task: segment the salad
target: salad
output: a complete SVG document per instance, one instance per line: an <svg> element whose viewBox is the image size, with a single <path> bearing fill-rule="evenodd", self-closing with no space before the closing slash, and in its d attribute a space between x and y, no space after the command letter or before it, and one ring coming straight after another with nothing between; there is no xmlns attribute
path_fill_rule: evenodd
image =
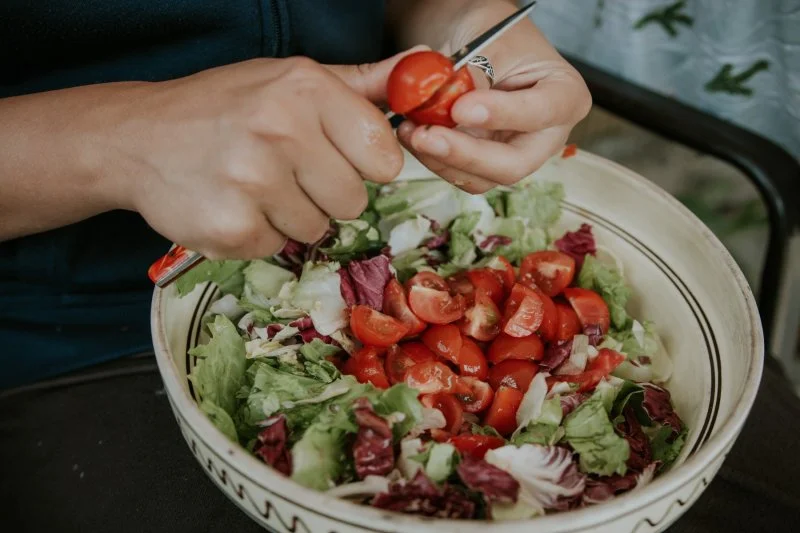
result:
<svg viewBox="0 0 800 533"><path fill-rule="evenodd" d="M206 261L176 281L179 294L186 295L200 282L216 282L222 294L204 318L209 335L189 353L196 358L190 377L201 408L220 431L282 474L307 487L387 510L446 518L521 519L592 505L641 487L670 467L680 453L688 433L662 384L670 377L671 363L651 322L637 320L626 311L631 292L612 253L597 245L589 224L560 235L555 229L561 213L562 185L530 179L483 195L469 195L439 179L403 181L381 186L369 185L370 206L358 220L333 221L328 235L312 246L290 241L278 255L258 261Z"/></svg>

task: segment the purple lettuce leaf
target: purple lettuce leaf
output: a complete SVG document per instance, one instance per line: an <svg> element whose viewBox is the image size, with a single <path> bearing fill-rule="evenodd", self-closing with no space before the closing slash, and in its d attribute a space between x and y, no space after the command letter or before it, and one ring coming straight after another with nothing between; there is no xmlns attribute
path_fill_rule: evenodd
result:
<svg viewBox="0 0 800 533"><path fill-rule="evenodd" d="M499 247L511 244L512 240L511 238L506 236L500 235L489 235L479 244L479 248L486 253L491 253Z"/></svg>
<svg viewBox="0 0 800 533"><path fill-rule="evenodd" d="M466 486L471 490L482 493L487 502L513 503L517 501L520 486L518 481L505 471L480 459L475 458L469 455L463 455L456 469L459 476Z"/></svg>
<svg viewBox="0 0 800 533"><path fill-rule="evenodd" d="M565 417L571 413L576 408L591 397L591 394L575 392L575 393L564 395L560 397L560 401L562 410L562 416Z"/></svg>
<svg viewBox="0 0 800 533"><path fill-rule="evenodd" d="M557 368L567 360L571 354L573 341L570 340L547 344L544 357L539 363L540 368L544 370L553 370Z"/></svg>
<svg viewBox="0 0 800 533"><path fill-rule="evenodd" d="M475 517L476 505L465 492L446 484L441 488L435 485L425 474L423 470L419 470L413 479L409 481L398 481L391 484L388 492L383 492L376 495L371 502L372 506L392 511L433 517L463 519Z"/></svg>
<svg viewBox="0 0 800 533"><path fill-rule="evenodd" d="M630 452L627 464L628 468L637 472L642 472L653 460L650 442L634 412L633 408L629 404L624 410L623 414L624 420L617 425L617 431L628 441Z"/></svg>
<svg viewBox="0 0 800 533"><path fill-rule="evenodd" d="M671 396L669 391L651 383L641 383L644 390L644 398L642 402L642 406L650 418L655 421L670 426L675 434L681 433L683 425L681 419L675 412L671 402Z"/></svg>
<svg viewBox="0 0 800 533"><path fill-rule="evenodd" d="M583 330L583 334L588 337L588 342L590 345L595 347L602 343L603 337L602 330L599 325L587 325Z"/></svg>
<svg viewBox="0 0 800 533"><path fill-rule="evenodd" d="M370 475L384 476L390 473L394 468L395 462L391 429L387 421L375 413L368 400L361 398L354 405L353 412L359 428L352 449L356 475L360 480Z"/></svg>
<svg viewBox="0 0 800 533"><path fill-rule="evenodd" d="M285 415L281 414L270 417L264 422L265 428L258 434L253 452L257 457L261 458L264 462L285 475L291 475L292 469L292 464L291 455L288 446L288 433L287 420Z"/></svg>
<svg viewBox="0 0 800 533"><path fill-rule="evenodd" d="M576 270L580 271L586 254L596 255L596 244L592 232L592 227L588 224L582 224L578 231L570 232L566 232L560 239L556 240L554 244L558 250L572 257L576 263Z"/></svg>
<svg viewBox="0 0 800 533"><path fill-rule="evenodd" d="M351 261L348 265L347 270L352 281L357 303L361 305L367 305L378 311L382 311L384 289L392 276L389 266L391 261L384 255L379 255L370 259L355 261ZM343 297L347 300L343 292Z"/></svg>

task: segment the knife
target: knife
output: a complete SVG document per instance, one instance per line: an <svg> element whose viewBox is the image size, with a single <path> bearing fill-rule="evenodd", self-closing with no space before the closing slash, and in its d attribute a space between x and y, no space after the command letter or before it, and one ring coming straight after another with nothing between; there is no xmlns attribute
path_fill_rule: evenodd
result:
<svg viewBox="0 0 800 533"><path fill-rule="evenodd" d="M169 251L157 261L151 265L148 271L148 276L157 287L164 288L186 272L204 260L202 254L185 248L181 246L173 244ZM537 2L533 1L515 12L486 31L478 37L454 53L450 58L453 64L453 70L456 71L466 66L471 59L529 14ZM388 120L397 118L394 112L389 111L384 114Z"/></svg>

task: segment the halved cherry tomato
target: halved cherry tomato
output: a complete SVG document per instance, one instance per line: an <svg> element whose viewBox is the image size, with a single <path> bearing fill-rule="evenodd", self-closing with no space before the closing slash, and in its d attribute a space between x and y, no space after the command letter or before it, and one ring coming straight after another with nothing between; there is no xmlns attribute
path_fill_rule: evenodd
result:
<svg viewBox="0 0 800 533"><path fill-rule="evenodd" d="M452 75L431 97L418 107L403 114L417 125L439 125L450 128L455 127L456 123L452 119L450 113L452 106L459 97L475 88L472 76L466 68L461 68Z"/></svg>
<svg viewBox="0 0 800 533"><path fill-rule="evenodd" d="M408 342L403 344L391 346L387 353L385 361L385 368L387 376L391 384L402 382L408 369L417 364L426 361L435 361L436 355L420 342Z"/></svg>
<svg viewBox="0 0 800 533"><path fill-rule="evenodd" d="M514 432L517 426L516 419L516 413L522 401L524 394L520 391L510 387L502 386L497 390L493 401L489 410L484 419L484 423L492 427L502 435L506 436Z"/></svg>
<svg viewBox="0 0 800 533"><path fill-rule="evenodd" d="M452 435L450 432L443 429L435 428L430 430L430 434L433 441L441 443L448 442Z"/></svg>
<svg viewBox="0 0 800 533"><path fill-rule="evenodd" d="M545 250L531 253L526 256L521 263L519 281L528 286L534 284L546 294L551 297L556 296L571 283L575 274L575 260L570 256L558 251Z"/></svg>
<svg viewBox="0 0 800 533"><path fill-rule="evenodd" d="M458 294L451 296L449 292L445 290L438 290L416 285L411 287L409 295L409 304L414 314L421 319L431 324L448 324L457 320L463 316L465 306L463 296Z"/></svg>
<svg viewBox="0 0 800 533"><path fill-rule="evenodd" d="M343 373L352 375L361 383L370 383L378 388L384 389L389 388L390 384L386 375L383 364L379 358L380 352L378 348L371 346L365 346L346 361L343 367Z"/></svg>
<svg viewBox="0 0 800 533"><path fill-rule="evenodd" d="M423 334L422 339L423 344L431 350L435 354L453 363L458 364L458 355L462 348L462 336L457 326L448 324L449 325L436 325L431 327Z"/></svg>
<svg viewBox="0 0 800 533"><path fill-rule="evenodd" d="M452 294L460 294L466 297L474 292L475 288L465 272L460 272L450 276L445 280Z"/></svg>
<svg viewBox="0 0 800 533"><path fill-rule="evenodd" d="M456 359L456 363L459 368L459 372L461 376L471 376L485 381L488 374L488 363L481 349L475 342L468 338L463 338L461 348Z"/></svg>
<svg viewBox="0 0 800 533"><path fill-rule="evenodd" d="M496 337L500 332L501 314L495 302L491 299L485 289L479 288L476 292L473 305L465 311L464 317L460 320L460 328L463 333L480 341L490 341Z"/></svg>
<svg viewBox="0 0 800 533"><path fill-rule="evenodd" d="M483 268L466 272L467 277L474 287L476 292L482 288L497 305L501 305L504 298L504 293L503 282L499 274L490 269Z"/></svg>
<svg viewBox="0 0 800 533"><path fill-rule="evenodd" d="M448 284L444 278L433 272L427 271L422 271L415 275L406 282L405 287L406 291L410 292L411 288L415 286L420 286L431 289L448 292L449 288Z"/></svg>
<svg viewBox="0 0 800 533"><path fill-rule="evenodd" d="M445 392L449 393L454 391L457 383L457 377L455 373L443 363L435 361L425 361L414 366L407 370L404 379L406 385L417 390L422 394L429 394L441 392Z"/></svg>
<svg viewBox="0 0 800 533"><path fill-rule="evenodd" d="M506 258L502 256L494 256L486 265L488 268L500 273L503 283L506 294L510 292L516 280L516 276L514 268Z"/></svg>
<svg viewBox="0 0 800 533"><path fill-rule="evenodd" d="M555 303L558 319L558 325L555 341L566 341L571 339L582 331L579 319L573 308L567 303L556 301Z"/></svg>
<svg viewBox="0 0 800 533"><path fill-rule="evenodd" d="M451 444L461 453L468 455L477 459L483 459L487 451L504 446L506 442L503 438L489 435L470 435L459 435L451 437L448 441Z"/></svg>
<svg viewBox="0 0 800 533"><path fill-rule="evenodd" d="M488 383L475 377L459 377L457 386L454 394L457 399L462 403L464 410L470 413L479 413L488 408L492 401L494 395L494 391Z"/></svg>
<svg viewBox="0 0 800 533"><path fill-rule="evenodd" d="M393 317L384 314L366 305L357 305L352 308L350 319L350 326L353 333L363 344L371 346L387 347L399 341L408 331L408 326Z"/></svg>
<svg viewBox="0 0 800 533"><path fill-rule="evenodd" d="M388 78L387 95L387 101L391 110L398 114L404 114L420 106L434 95L453 75L453 64L446 56L434 51L423 51L408 55L399 61L393 69Z"/></svg>
<svg viewBox="0 0 800 533"><path fill-rule="evenodd" d="M408 304L406 293L403 287L396 278L392 278L387 285L384 291L383 306L383 311L388 315L400 321L408 327L408 331L406 337L414 336L420 333L427 327L426 323L421 320L413 313Z"/></svg>
<svg viewBox="0 0 800 533"><path fill-rule="evenodd" d="M489 359L494 365L508 359L525 360L531 360L535 361L543 359L544 353L544 345L539 337L535 334L519 338L514 337L501 333L492 343L489 347L487 353Z"/></svg>
<svg viewBox="0 0 800 533"><path fill-rule="evenodd" d="M519 337L524 337L532 334L539 329L544 315L544 305L537 292L517 282L514 286L506 303L503 321L503 331L510 336Z"/></svg>
<svg viewBox="0 0 800 533"><path fill-rule="evenodd" d="M518 360L514 359L508 359L495 365L490 369L488 377L489 384L497 391L501 386L505 386L517 389L525 393L528 389L531 382L537 373L539 369L538 365L529 361Z"/></svg>
<svg viewBox="0 0 800 533"><path fill-rule="evenodd" d="M588 362L585 371L578 374L551 376L556 382L561 381L579 384L578 392L587 392L593 390L602 379L607 376L626 359L625 356L613 350L607 349L601 349L597 356L592 360Z"/></svg>
<svg viewBox="0 0 800 533"><path fill-rule="evenodd" d="M607 333L610 325L610 313L607 305L601 296L592 290L580 288L569 288L564 290L564 294L577 315L583 329L589 326L599 326L603 334Z"/></svg>
<svg viewBox="0 0 800 533"><path fill-rule="evenodd" d="M460 403L453 395L445 393L437 393L433 394L427 394L420 396L420 401L425 407L439 409L444 415L446 422L445 430L454 434L458 432L463 422L463 409Z"/></svg>
<svg viewBox="0 0 800 533"><path fill-rule="evenodd" d="M543 317L538 332L544 341L551 342L556 339L558 331L558 312L552 299L541 291L537 291L543 305Z"/></svg>

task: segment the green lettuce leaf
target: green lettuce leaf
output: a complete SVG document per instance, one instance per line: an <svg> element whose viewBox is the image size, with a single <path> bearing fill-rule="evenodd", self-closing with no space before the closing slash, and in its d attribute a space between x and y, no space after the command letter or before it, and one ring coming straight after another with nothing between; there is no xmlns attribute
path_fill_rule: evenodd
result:
<svg viewBox="0 0 800 533"><path fill-rule="evenodd" d="M217 284L223 294L232 294L239 298L243 292L244 280L243 270L249 262L240 260L223 260L215 261L205 260L178 278L175 283L179 295L184 296L190 293L194 288L198 284L210 281Z"/></svg>
<svg viewBox="0 0 800 533"><path fill-rule="evenodd" d="M492 253L495 255L501 255L507 258L511 262L517 264L526 255L532 252L546 249L548 247L549 237L547 231L542 228L528 227L523 220L519 219L505 218L496 218L494 223L492 234L508 237L512 240L509 244L497 247Z"/></svg>
<svg viewBox="0 0 800 533"><path fill-rule="evenodd" d="M384 247L386 243L382 240L378 229L365 220L359 219L348 221L339 220L335 222L337 232L331 245L320 249L324 253L336 261L348 261L378 251Z"/></svg>
<svg viewBox="0 0 800 533"><path fill-rule="evenodd" d="M458 463L458 456L453 445L446 443L433 443L430 447L427 454L427 458L425 462L425 472L431 480L437 483L442 483L453 474Z"/></svg>
<svg viewBox="0 0 800 533"><path fill-rule="evenodd" d="M545 423L532 423L523 431L512 436L511 443L519 447L524 444L536 444L544 446L551 446L555 444L564 437L565 431L563 427L556 425Z"/></svg>
<svg viewBox="0 0 800 533"><path fill-rule="evenodd" d="M686 438L688 434L688 429L684 424L680 433L673 438L673 430L670 426L658 424L652 428L644 428L650 439L650 443L654 460L663 462L659 470L664 470L668 468L673 464L680 454L685 444Z"/></svg>
<svg viewBox="0 0 800 533"><path fill-rule="evenodd" d="M316 362L324 361L328 357L334 355L340 351L340 348L324 342L318 338L314 338L310 343L306 343L300 348L300 352L307 361Z"/></svg>
<svg viewBox="0 0 800 533"><path fill-rule="evenodd" d="M388 417L396 413L400 413L402 415L400 420L396 420L393 425L393 431L395 440L399 440L411 431L412 428L420 423L423 417L422 410L422 405L418 399L418 391L402 383L395 385L381 393L373 404L376 412L384 417Z"/></svg>
<svg viewBox="0 0 800 533"><path fill-rule="evenodd" d="M467 268L475 262L477 258L476 246L472 238L467 233L451 232L449 246L449 257L452 264L463 268Z"/></svg>
<svg viewBox="0 0 800 533"><path fill-rule="evenodd" d="M243 271L245 283L255 292L268 299L277 297L284 283L296 280L295 274L279 266L263 260L252 260Z"/></svg>
<svg viewBox="0 0 800 533"><path fill-rule="evenodd" d="M236 428L232 418L226 411L218 406L210 400L203 400L200 405L200 409L206 414L215 426L233 442L238 442L238 437Z"/></svg>
<svg viewBox="0 0 800 533"><path fill-rule="evenodd" d="M609 308L612 324L618 330L627 329L629 318L625 308L632 294L631 290L627 285L617 269L596 259L592 255L587 255L579 274L577 283L580 287L598 292L603 298Z"/></svg>
<svg viewBox="0 0 800 533"><path fill-rule="evenodd" d="M212 323L208 324L212 337L207 344L195 346L188 353L197 358L195 366L190 376L192 382L203 401L209 401L223 410L232 417L236 410L236 395L244 383L247 363L245 355L245 348L244 341L231 321L223 315L217 315Z"/></svg>
<svg viewBox="0 0 800 533"><path fill-rule="evenodd" d="M513 192L506 197L506 217L518 217L527 219L529 227L548 228L557 222L561 215L561 208L560 203L565 198L564 189L562 184L558 182L545 182L530 180L526 180L515 186Z"/></svg>
<svg viewBox="0 0 800 533"><path fill-rule="evenodd" d="M484 197L492 208L497 216L502 217L507 217L506 200L509 194L507 189L500 187L496 187L483 194Z"/></svg>
<svg viewBox="0 0 800 533"><path fill-rule="evenodd" d="M646 321L640 324L641 328L634 328L636 322L631 322L631 327L623 331L618 331L612 332L613 337L621 344L619 351L623 352L629 356L635 358L641 356L646 356L650 357L654 356L659 349L658 335L652 322Z"/></svg>
<svg viewBox="0 0 800 533"><path fill-rule="evenodd" d="M450 227L450 231L456 233L461 233L467 235L471 234L479 222L481 215L480 211L471 211L458 216L453 222Z"/></svg>
<svg viewBox="0 0 800 533"><path fill-rule="evenodd" d="M470 432L475 435L483 435L497 437L502 437L497 431L497 430L490 426L482 426L472 423Z"/></svg>
<svg viewBox="0 0 800 533"><path fill-rule="evenodd" d="M392 267L396 270L399 281L403 283L421 270L430 268L425 258L425 254L429 251L424 247L408 251L392 259Z"/></svg>
<svg viewBox="0 0 800 533"><path fill-rule="evenodd" d="M626 464L630 451L628 443L625 439L616 434L605 408L602 395L593 395L590 399L584 402L565 418L564 425L565 434L564 439L579 455L579 465L582 472L606 476L614 474L624 475L627 469Z"/></svg>

